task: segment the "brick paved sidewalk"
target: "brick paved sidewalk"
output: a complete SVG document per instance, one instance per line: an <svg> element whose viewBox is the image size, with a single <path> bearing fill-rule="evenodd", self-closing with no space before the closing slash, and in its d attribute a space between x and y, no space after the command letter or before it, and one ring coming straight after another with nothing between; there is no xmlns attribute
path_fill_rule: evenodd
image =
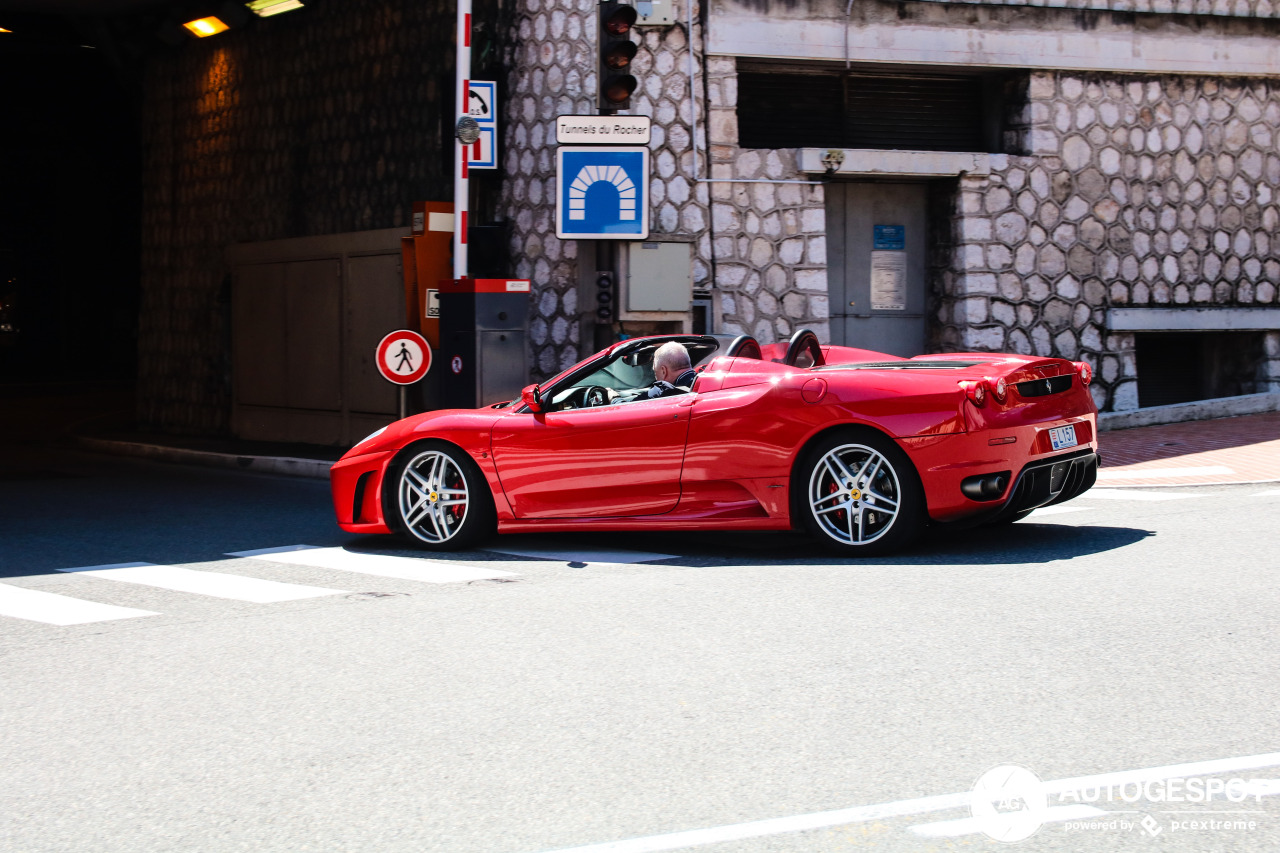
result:
<svg viewBox="0 0 1280 853"><path fill-rule="evenodd" d="M1260 482L1280 480L1280 411L1203 421L1197 421L1105 432L1100 434L1100 451L1103 463L1098 486L1166 486Z"/></svg>

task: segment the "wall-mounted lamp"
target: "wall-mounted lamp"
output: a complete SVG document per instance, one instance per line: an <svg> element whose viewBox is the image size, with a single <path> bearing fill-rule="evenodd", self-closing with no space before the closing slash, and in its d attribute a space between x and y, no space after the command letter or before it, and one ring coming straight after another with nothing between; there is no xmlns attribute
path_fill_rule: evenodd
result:
<svg viewBox="0 0 1280 853"><path fill-rule="evenodd" d="M825 150L821 157L821 162L825 169L828 175L833 175L837 172L844 161L845 155L843 149L832 149Z"/></svg>
<svg viewBox="0 0 1280 853"><path fill-rule="evenodd" d="M304 8L303 0L251 0L245 3L246 7L260 17L267 17L294 10Z"/></svg>

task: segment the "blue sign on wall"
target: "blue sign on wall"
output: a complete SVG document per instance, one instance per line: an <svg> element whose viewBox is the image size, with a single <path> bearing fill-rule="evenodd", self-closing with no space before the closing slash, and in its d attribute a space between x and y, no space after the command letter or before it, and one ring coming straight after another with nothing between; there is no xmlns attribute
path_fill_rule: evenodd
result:
<svg viewBox="0 0 1280 853"><path fill-rule="evenodd" d="M556 235L563 239L620 239L643 240L649 236L648 178L650 166L648 147L563 146L557 149L557 180Z"/></svg>
<svg viewBox="0 0 1280 853"><path fill-rule="evenodd" d="M905 250L905 226L899 225L889 225L875 224L873 228L873 250L893 250L900 251Z"/></svg>

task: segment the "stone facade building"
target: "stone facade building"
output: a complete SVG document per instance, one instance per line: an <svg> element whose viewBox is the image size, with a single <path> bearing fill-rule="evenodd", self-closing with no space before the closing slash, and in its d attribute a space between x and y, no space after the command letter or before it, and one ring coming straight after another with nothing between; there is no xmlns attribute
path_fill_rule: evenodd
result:
<svg viewBox="0 0 1280 853"><path fill-rule="evenodd" d="M687 239L697 247L693 280L715 300L713 331L774 341L807 326L825 340L857 344L832 335L834 293L828 271L839 259L842 235L831 233L831 191L838 182L894 179L928 183L927 350L1014 351L1089 361L1097 371L1093 392L1100 408L1120 410L1139 406L1137 336L1157 334L1146 367L1153 378L1160 370L1161 340L1192 345L1213 375L1169 380L1202 385L1204 397L1280 389L1279 253L1275 245L1280 185L1280 66L1275 58L1276 14L1270 3L933 3L783 3L720 1L694 8L687 25L642 30L636 74L642 82L631 112L653 116L655 131L651 203L655 233ZM515 219L512 253L543 294L532 337L534 365L545 375L585 355L574 321L591 319L577 289L584 246L546 236L554 214L551 123L560 112L593 112L594 3L569 0L525 0L511 37L507 197ZM999 75L1002 96L991 143L968 158L928 151L842 146L845 161L835 171L816 166L829 144L794 131L795 146L763 148L740 137L740 119L757 108L738 79L743 68L800 78L802 73ZM1159 382L1146 395L1161 401Z"/></svg>
<svg viewBox="0 0 1280 853"><path fill-rule="evenodd" d="M689 243L700 328L768 343L809 327L824 341L895 351L1007 350L1089 361L1098 406L1118 411L1175 399L1280 390L1280 152L1280 9L1266 0L1049 0L1040 3L855 0L674 0L672 23L638 27L631 113L652 117L651 239ZM140 338L140 408L147 425L178 432L227 432L235 332L228 306L227 245L407 227L413 201L450 199L452 7L395 0L317 0L293 18L184 48L151 62L145 89L143 303ZM591 0L512 0L477 6L474 77L498 79L502 126L499 169L481 179L489 195L472 203L478 217L507 228L510 272L533 281L527 355L532 379L547 377L592 352L603 336L646 331L644 323L597 328L593 276L614 262L592 241L555 237L555 117L596 113L596 3ZM870 269L896 251L889 291L870 287Z"/></svg>

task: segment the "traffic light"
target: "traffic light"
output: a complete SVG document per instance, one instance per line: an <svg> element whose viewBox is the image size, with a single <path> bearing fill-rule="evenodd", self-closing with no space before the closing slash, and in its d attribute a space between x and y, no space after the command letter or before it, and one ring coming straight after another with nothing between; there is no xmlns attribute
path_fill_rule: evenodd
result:
<svg viewBox="0 0 1280 853"><path fill-rule="evenodd" d="M637 19L637 12L633 6L614 0L603 0L599 4L599 72L598 103L601 113L606 115L630 107L629 98L637 87L637 79L629 73L630 64L637 52L637 45L629 39L630 33Z"/></svg>
<svg viewBox="0 0 1280 853"><path fill-rule="evenodd" d="M613 274L609 272L598 272L596 281L597 287L596 298L597 304L596 317L597 323L611 323L614 318L614 281Z"/></svg>

